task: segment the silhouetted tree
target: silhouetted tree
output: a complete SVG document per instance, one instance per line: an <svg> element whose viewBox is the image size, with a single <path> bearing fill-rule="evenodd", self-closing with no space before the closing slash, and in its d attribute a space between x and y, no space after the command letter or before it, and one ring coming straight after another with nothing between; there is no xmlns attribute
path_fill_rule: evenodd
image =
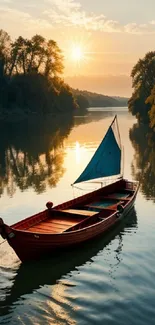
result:
<svg viewBox="0 0 155 325"><path fill-rule="evenodd" d="M24 38L20 36L12 43L8 34L0 29L0 118L7 120L20 120L25 118L32 113L41 114L69 112L73 112L78 106L71 90L71 89L60 77L63 71L63 57L60 49L54 40L47 40L40 35L36 35L29 39Z"/></svg>
<svg viewBox="0 0 155 325"><path fill-rule="evenodd" d="M155 84L155 51L151 51L153 52L148 52L142 60L141 58L133 68L131 73L132 81L132 85L134 89L132 96L129 101L129 109L133 115L134 115L139 119L137 120L145 121L149 121L148 111L150 110L150 106L148 101L146 102L147 97L150 95L151 91Z"/></svg>
<svg viewBox="0 0 155 325"><path fill-rule="evenodd" d="M77 102L80 108L84 110L88 108L90 107L88 106L90 106L88 101L86 97L84 95L80 94L76 96Z"/></svg>
<svg viewBox="0 0 155 325"><path fill-rule="evenodd" d="M46 45L46 51L45 49L46 57L45 64L44 73L46 77L50 77L48 76L54 77L60 74L62 74L63 70L63 62L62 64L63 57L61 53L61 51L56 42L52 40L49 40Z"/></svg>
<svg viewBox="0 0 155 325"><path fill-rule="evenodd" d="M8 72L10 61L10 57L11 41L10 37L6 32L1 29L0 32L0 78L4 77Z"/></svg>

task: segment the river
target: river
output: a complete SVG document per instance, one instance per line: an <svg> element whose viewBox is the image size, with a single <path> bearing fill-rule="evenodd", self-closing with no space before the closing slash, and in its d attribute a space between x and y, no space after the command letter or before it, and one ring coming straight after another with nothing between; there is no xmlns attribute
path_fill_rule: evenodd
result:
<svg viewBox="0 0 155 325"><path fill-rule="evenodd" d="M41 122L34 125L19 126L1 130L0 159L0 189L1 217L10 225L23 218L43 210L47 201L51 201L57 204L84 193L82 190L73 189L71 185L79 175L89 161L103 137L115 114L117 113L122 143L124 147L124 178L140 180L141 184L133 210L125 221L105 236L84 245L83 249L67 252L60 256L51 257L44 260L23 265L9 246L0 239L0 324L48 324L71 325L75 324L86 325L102 324L111 325L153 325L155 321L155 310L154 306L155 296L155 175L155 147L147 139L145 132L138 126L135 118L129 114L127 108L112 108L97 109L93 108L88 115L75 117L74 120L48 121Z"/></svg>

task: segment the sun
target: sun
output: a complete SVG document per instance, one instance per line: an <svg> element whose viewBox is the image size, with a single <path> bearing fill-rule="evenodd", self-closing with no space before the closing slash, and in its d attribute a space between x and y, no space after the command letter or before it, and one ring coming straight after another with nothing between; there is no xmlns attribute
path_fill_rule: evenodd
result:
<svg viewBox="0 0 155 325"><path fill-rule="evenodd" d="M69 69L69 74L71 70L73 72L71 73L75 75L81 73L82 73L85 68L86 70L89 65L91 60L92 60L91 55L90 48L91 50L91 44L87 41L89 40L85 39L81 34L79 37L74 37L70 35L66 41L66 44L64 50L64 57L66 62L65 67L66 70ZM66 67L67 65L67 69Z"/></svg>
<svg viewBox="0 0 155 325"><path fill-rule="evenodd" d="M71 53L71 57L73 61L78 62L82 61L84 58L84 53L82 47L80 45L76 45L76 44L72 46Z"/></svg>

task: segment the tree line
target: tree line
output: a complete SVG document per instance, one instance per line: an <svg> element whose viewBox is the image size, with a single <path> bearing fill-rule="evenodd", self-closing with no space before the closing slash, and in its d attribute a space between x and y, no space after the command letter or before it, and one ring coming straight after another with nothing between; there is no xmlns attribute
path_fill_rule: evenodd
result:
<svg viewBox="0 0 155 325"><path fill-rule="evenodd" d="M73 93L78 100L78 103L82 105L82 107L86 108L91 107L114 107L127 106L128 99L127 98L119 97L112 97L101 94L96 93L84 90L83 91L78 89L73 89Z"/></svg>
<svg viewBox="0 0 155 325"><path fill-rule="evenodd" d="M78 104L69 86L65 83L61 77L63 70L63 56L61 51L56 42L53 39L47 40L40 35L36 35L29 39L24 38L20 36L13 42L7 32L0 30L0 118L3 119L11 117L11 119L17 115L20 120L24 115L31 114L61 113L72 112L78 108Z"/></svg>
<svg viewBox="0 0 155 325"><path fill-rule="evenodd" d="M155 125L155 51L152 51L147 53L143 59L139 59L137 63L133 68L131 73L132 81L133 93L128 103L129 105L129 110L132 114L136 116L139 122L141 122L145 123L154 129Z"/></svg>

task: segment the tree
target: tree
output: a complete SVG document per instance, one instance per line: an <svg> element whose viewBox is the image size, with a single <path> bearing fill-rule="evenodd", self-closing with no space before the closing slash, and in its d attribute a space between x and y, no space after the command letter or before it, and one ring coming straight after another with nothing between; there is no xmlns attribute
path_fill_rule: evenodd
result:
<svg viewBox="0 0 155 325"><path fill-rule="evenodd" d="M0 109L2 114L3 108L4 106L5 108L5 103L7 95L6 93L7 91L7 78L10 61L10 55L11 41L10 37L5 31L1 30L0 31Z"/></svg>
<svg viewBox="0 0 155 325"><path fill-rule="evenodd" d="M40 73L48 77L53 77L58 75L56 74L61 74L63 70L62 58L61 51L56 42L52 40L47 41L40 35L35 35L29 40L24 38L20 36L18 38L12 45L11 57L12 65L10 71L10 76L15 73L23 73L24 75L34 73Z"/></svg>
<svg viewBox="0 0 155 325"><path fill-rule="evenodd" d="M11 41L10 37L7 32L6 32L1 29L0 32L0 78L5 76L5 74L7 74L8 67L9 63L10 55Z"/></svg>
<svg viewBox="0 0 155 325"><path fill-rule="evenodd" d="M55 94L55 110L62 113L73 112L78 106L76 101L74 97L70 87L60 78L59 77L55 77L51 79L52 85L53 90L54 88Z"/></svg>
<svg viewBox="0 0 155 325"><path fill-rule="evenodd" d="M27 48L27 73L31 73L35 71L35 72L39 72L45 60L45 52L46 54L44 47L46 46L46 42L45 38L40 35L34 35L31 40L28 41Z"/></svg>
<svg viewBox="0 0 155 325"><path fill-rule="evenodd" d="M23 119L30 114L44 114L60 112L72 112L77 106L77 104L70 88L60 77L63 71L63 58L62 53L56 42L53 40L47 40L40 35L36 35L29 39L24 38L20 36L12 43L8 34L0 29L0 117L9 120L15 120L17 116L17 121ZM5 82L6 79L9 82Z"/></svg>
<svg viewBox="0 0 155 325"><path fill-rule="evenodd" d="M27 75L25 74L30 74L35 71L35 72L39 72L40 67L44 60L45 52L44 48L45 40L42 36L38 35L34 35L31 40L25 39L23 37L19 36L17 40L13 43L12 44L11 58L12 63L10 71L10 76L13 74L22 74Z"/></svg>
<svg viewBox="0 0 155 325"><path fill-rule="evenodd" d="M60 74L62 74L63 70L63 62L62 64L63 57L61 53L61 51L58 46L56 42L52 40L50 40L47 42L46 51L46 57L45 68L44 73L46 77L55 77Z"/></svg>
<svg viewBox="0 0 155 325"><path fill-rule="evenodd" d="M20 36L12 45L12 65L10 71L10 77L12 74L14 69L15 69L14 73L15 71L18 75L18 73L22 73L26 74L27 70L26 68L27 54L27 47L28 41L22 37Z"/></svg>
<svg viewBox="0 0 155 325"><path fill-rule="evenodd" d="M146 102L147 97L150 95L151 91L154 86L155 82L155 51L151 51L153 52L148 52L142 60L141 58L133 68L131 73L132 81L132 85L134 89L132 96L129 101L129 109L132 113L134 115L140 120L149 122L147 121L149 120L148 111L150 110L150 106L148 102Z"/></svg>
<svg viewBox="0 0 155 325"><path fill-rule="evenodd" d="M86 109L90 107L88 106L90 106L88 101L86 97L84 95L80 94L76 96L77 102L78 106L79 104L80 109L87 111Z"/></svg>

